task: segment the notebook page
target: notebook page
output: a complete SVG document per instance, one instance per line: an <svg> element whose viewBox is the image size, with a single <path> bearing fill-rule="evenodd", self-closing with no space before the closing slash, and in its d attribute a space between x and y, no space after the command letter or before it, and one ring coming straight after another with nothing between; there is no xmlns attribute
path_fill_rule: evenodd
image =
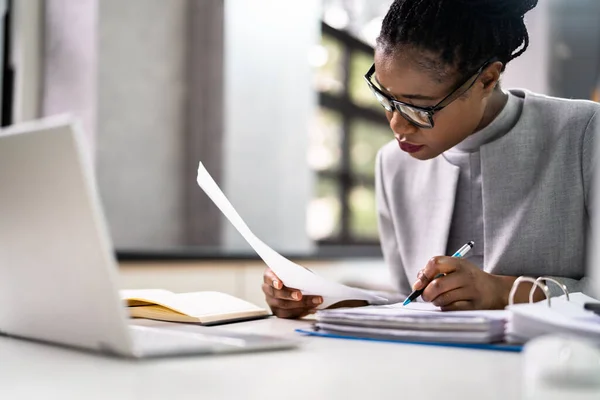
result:
<svg viewBox="0 0 600 400"><path fill-rule="evenodd" d="M155 301L156 299L163 300L173 295L173 293L167 290L161 289L129 289L125 290L121 290L119 293L122 300L133 299Z"/></svg>
<svg viewBox="0 0 600 400"><path fill-rule="evenodd" d="M144 291L126 290L122 294L123 299L132 297L123 297L123 295L137 292L143 294L132 298L144 299L161 306L171 309L180 313L199 318L203 316L228 314L232 313L254 311L266 311L266 310L246 301L224 293L207 291L175 294L167 291L167 293L160 293L160 290L156 290L144 296Z"/></svg>
<svg viewBox="0 0 600 400"><path fill-rule="evenodd" d="M387 299L362 290L353 288L334 282L329 281L317 275L284 257L272 249L253 234L207 171L201 162L199 164L197 180L198 184L243 237L263 260L288 287L295 288L307 295L317 295L322 296L324 301L318 308L324 308L341 300L354 299L383 303Z"/></svg>
<svg viewBox="0 0 600 400"><path fill-rule="evenodd" d="M175 295L169 302L169 306L191 316L198 317L213 315L217 315L249 311L263 311L264 309L246 301L224 293L216 292L195 292L193 293L183 293Z"/></svg>
<svg viewBox="0 0 600 400"><path fill-rule="evenodd" d="M402 302L398 302L400 303L396 303L388 305L380 306L382 308L386 308L402 310L425 311L432 311L441 312L440 308L431 303L423 302L412 302L404 306Z"/></svg>

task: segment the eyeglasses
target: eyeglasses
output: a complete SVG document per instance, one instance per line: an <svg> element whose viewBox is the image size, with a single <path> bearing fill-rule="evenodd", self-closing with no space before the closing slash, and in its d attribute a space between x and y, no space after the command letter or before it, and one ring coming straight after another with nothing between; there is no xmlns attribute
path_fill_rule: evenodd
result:
<svg viewBox="0 0 600 400"><path fill-rule="evenodd" d="M430 107L420 107L393 99L388 96L372 83L371 79L375 71L375 65L374 63L364 77L369 87L378 101L383 107L388 112L398 111L408 121L421 128L430 129L434 127L434 122L433 118L434 114L446 107L465 93L472 87L486 67L498 59L494 58L485 63L469 78L438 103Z"/></svg>

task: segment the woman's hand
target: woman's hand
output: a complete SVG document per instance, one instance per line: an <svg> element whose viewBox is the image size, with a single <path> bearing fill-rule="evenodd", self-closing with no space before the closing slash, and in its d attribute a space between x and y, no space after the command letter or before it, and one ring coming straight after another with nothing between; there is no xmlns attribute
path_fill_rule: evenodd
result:
<svg viewBox="0 0 600 400"><path fill-rule="evenodd" d="M321 304L324 300L319 296L303 296L299 290L291 288L285 287L282 282L271 269L267 268L264 273L264 282L261 288L265 294L267 303L275 316L282 318L299 318L315 312L317 306Z"/></svg>
<svg viewBox="0 0 600 400"><path fill-rule="evenodd" d="M491 309L503 309L507 304L510 289L515 278L493 275L483 271L477 266L465 259L461 258L440 256L430 259L426 267L419 272L417 281L413 285L413 290L421 289L427 285L421 297L426 301L440 307L443 311L456 310ZM447 274L436 279L435 278L438 274Z"/></svg>

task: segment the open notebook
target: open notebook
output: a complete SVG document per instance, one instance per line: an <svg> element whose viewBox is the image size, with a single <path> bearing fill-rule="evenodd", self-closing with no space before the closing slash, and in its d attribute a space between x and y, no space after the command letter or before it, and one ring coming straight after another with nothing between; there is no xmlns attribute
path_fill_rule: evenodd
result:
<svg viewBox="0 0 600 400"><path fill-rule="evenodd" d="M198 323L204 325L211 325L262 318L271 315L269 311L246 301L224 293L211 291L184 293L175 293L161 289L143 289L141 290L124 290L120 292L121 297L127 304L130 316L136 318L143 318L174 322Z"/></svg>

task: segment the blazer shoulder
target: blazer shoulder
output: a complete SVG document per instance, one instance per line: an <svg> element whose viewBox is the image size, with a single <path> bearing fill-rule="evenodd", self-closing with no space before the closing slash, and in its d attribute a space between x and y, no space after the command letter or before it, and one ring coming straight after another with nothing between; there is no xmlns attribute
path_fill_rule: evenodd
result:
<svg viewBox="0 0 600 400"><path fill-rule="evenodd" d="M511 93L523 98L525 100L524 111L524 116L531 119L537 119L537 121L541 121L548 127L564 127L566 123L572 128L583 131L592 119L600 114L600 104L589 100L577 99L568 99L544 95L524 90L511 90Z"/></svg>

